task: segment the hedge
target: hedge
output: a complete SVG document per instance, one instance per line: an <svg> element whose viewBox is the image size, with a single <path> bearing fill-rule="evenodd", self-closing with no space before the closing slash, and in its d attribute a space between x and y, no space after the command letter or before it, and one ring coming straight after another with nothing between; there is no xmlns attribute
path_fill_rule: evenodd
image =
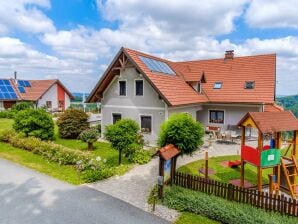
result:
<svg viewBox="0 0 298 224"><path fill-rule="evenodd" d="M279 223L287 224L291 224L298 223L298 219L293 217L282 216L282 215L256 208L249 205L232 202L226 200L215 196L206 194L201 192L197 192L176 186L165 188L165 197L163 203L167 206L173 209L180 211L184 211L202 215L214 220L218 221L222 223L249 224L281 224Z"/></svg>
<svg viewBox="0 0 298 224"><path fill-rule="evenodd" d="M82 179L86 182L91 182L103 179L111 176L115 174L115 169L106 165L105 161L101 161L101 158L99 157L94 158L89 152L82 152L78 150L74 150L54 143L50 141L43 141L37 138L33 137L23 137L19 135L13 130L6 130L0 134L0 141L8 143L13 146L17 148L23 149L39 155L44 158L50 161L56 162L62 165L74 165L78 171L80 171Z"/></svg>

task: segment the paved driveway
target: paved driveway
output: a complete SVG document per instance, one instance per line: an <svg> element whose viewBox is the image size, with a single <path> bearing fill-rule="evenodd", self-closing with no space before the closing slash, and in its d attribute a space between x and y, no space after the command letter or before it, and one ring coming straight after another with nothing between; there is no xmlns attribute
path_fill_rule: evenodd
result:
<svg viewBox="0 0 298 224"><path fill-rule="evenodd" d="M84 223L117 224L168 223L164 220L143 211L133 206L115 198L98 191L89 188L85 186L73 186L12 163L5 160L0 159L0 223L11 224L25 224L42 223L46 224L51 223L59 224L60 223L67 224Z"/></svg>

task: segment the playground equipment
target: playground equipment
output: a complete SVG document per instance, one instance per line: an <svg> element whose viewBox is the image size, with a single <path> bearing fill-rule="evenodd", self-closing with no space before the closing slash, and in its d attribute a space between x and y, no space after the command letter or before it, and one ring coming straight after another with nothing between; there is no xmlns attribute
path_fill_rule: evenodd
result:
<svg viewBox="0 0 298 224"><path fill-rule="evenodd" d="M262 173L263 169L273 168L273 174L270 178L270 192L275 191L277 194L279 190L283 190L290 194L295 199L298 195L298 191L296 182L298 171L298 167L296 157L296 150L298 142L298 119L289 111L280 111L278 112L251 112L246 114L238 124L238 126L242 127L241 148L241 186L244 187L244 180L245 164L248 163L257 167L257 187L259 191L262 191ZM245 144L246 140L245 135L247 127L258 129L258 147L254 148ZM294 132L292 144L282 156L281 154L281 132L285 131L292 131ZM269 134L272 138L269 145L263 146L263 142L264 136ZM291 157L287 156L289 149L291 152Z"/></svg>

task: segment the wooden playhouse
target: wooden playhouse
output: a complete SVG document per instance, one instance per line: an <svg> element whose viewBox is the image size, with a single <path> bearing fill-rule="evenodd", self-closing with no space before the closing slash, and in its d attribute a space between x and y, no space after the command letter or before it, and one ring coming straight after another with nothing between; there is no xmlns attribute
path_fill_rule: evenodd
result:
<svg viewBox="0 0 298 224"><path fill-rule="evenodd" d="M298 195L297 183L296 182L298 171L296 152L298 141L298 119L289 111L281 111L277 112L251 112L246 114L238 124L242 128L241 147L241 186L244 186L245 163L249 163L257 168L257 189L261 192L263 187L262 180L262 173L263 169L273 168L272 176L275 177L273 181L275 188L274 190L276 194L280 190L290 194L292 198L296 198ZM258 131L258 144L257 148L246 145L246 139L245 134L247 128L256 128ZM293 140L287 149L281 149L281 133L288 131L293 133ZM264 145L264 140L265 136L270 136L270 144Z"/></svg>

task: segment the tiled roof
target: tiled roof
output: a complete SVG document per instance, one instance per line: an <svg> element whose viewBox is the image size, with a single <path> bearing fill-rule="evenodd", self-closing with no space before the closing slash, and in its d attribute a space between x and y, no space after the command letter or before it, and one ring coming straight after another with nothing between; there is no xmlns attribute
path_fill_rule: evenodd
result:
<svg viewBox="0 0 298 224"><path fill-rule="evenodd" d="M242 126L240 125L250 116L258 128L262 133L269 133L274 132L289 131L298 130L298 120L292 112L288 111L279 111L277 112L269 112L265 113L261 112L251 112L247 113L245 117L238 123L238 126Z"/></svg>
<svg viewBox="0 0 298 224"><path fill-rule="evenodd" d="M177 106L210 102L211 103L242 103L271 104L274 102L275 90L275 71L276 55L274 54L252 56L240 57L235 57L229 60L219 59L205 60L182 62L173 62L160 58L127 48L122 48L118 53L109 67L88 98L87 102L95 101L101 98L104 90L112 79L113 75L112 69L113 65L117 63L117 57L124 53L131 61L144 75L147 80L165 101L170 106ZM150 58L166 63L177 75L170 75L151 71L138 56ZM189 83L199 81L204 77L204 81L201 85L202 89L202 93L198 93ZM254 81L255 85L254 89L245 89L245 81ZM216 89L213 88L215 82L222 82L222 89Z"/></svg>
<svg viewBox="0 0 298 224"><path fill-rule="evenodd" d="M62 86L62 87L67 93L70 97L72 100L74 97L72 95L58 79L50 80L28 80L30 83L31 87L24 87L25 89L25 93L22 93L18 90L17 85L13 79L10 79L10 81L17 94L19 99L17 100L36 101L42 97L54 84L58 84Z"/></svg>
<svg viewBox="0 0 298 224"><path fill-rule="evenodd" d="M161 157L165 160L167 160L171 158L175 157L175 156L180 154L180 150L172 144L168 144L170 145L167 145L159 150L159 153Z"/></svg>
<svg viewBox="0 0 298 224"><path fill-rule="evenodd" d="M274 103L272 104L266 104L264 107L264 112L271 112L284 111L283 107L280 106Z"/></svg>
<svg viewBox="0 0 298 224"><path fill-rule="evenodd" d="M178 72L175 73L178 75L168 75L150 71L148 67L142 62L139 56L142 56L158 60L167 63L170 67L176 71L169 61L162 59L146 54L129 49L125 48L125 50L128 54L138 66L147 76L153 84L158 90L161 94L168 102L172 106L201 103L203 102L207 102L207 99L205 95L197 93L190 85L186 83L183 76Z"/></svg>

